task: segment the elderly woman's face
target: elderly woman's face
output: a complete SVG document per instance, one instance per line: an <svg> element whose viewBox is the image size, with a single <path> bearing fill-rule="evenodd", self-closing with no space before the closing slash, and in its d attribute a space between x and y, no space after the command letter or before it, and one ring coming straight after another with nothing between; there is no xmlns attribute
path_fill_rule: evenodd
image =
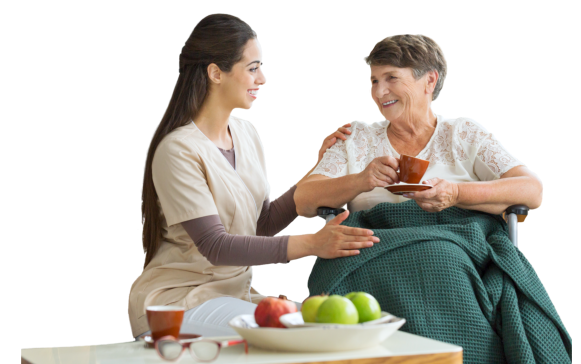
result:
<svg viewBox="0 0 581 364"><path fill-rule="evenodd" d="M426 75L418 80L414 79L412 68L400 68L388 65L383 66L371 66L371 81L372 85L371 90L372 97L384 117L388 120L393 121L398 119L403 116L411 116L414 112L424 109L425 104L429 104L429 100L426 93L426 85L427 87Z"/></svg>

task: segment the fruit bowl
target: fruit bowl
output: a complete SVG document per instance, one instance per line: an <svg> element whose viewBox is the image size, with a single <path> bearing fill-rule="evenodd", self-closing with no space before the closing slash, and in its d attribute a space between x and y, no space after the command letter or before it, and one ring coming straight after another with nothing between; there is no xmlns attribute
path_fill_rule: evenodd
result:
<svg viewBox="0 0 581 364"><path fill-rule="evenodd" d="M388 320L388 322L372 324L368 322L364 324L347 325L327 324L315 324L315 326L301 326L284 329L278 328L262 328L257 325L253 315L238 315L230 321L229 325L250 344L256 347L268 350L299 352L327 352L357 350L375 346L382 342L395 332L405 323L405 319L392 317L395 321ZM300 315L300 313L281 315L281 323L284 316ZM293 322L299 321L296 317L290 317Z"/></svg>
<svg viewBox="0 0 581 364"><path fill-rule="evenodd" d="M363 325L363 326L372 325L383 324L399 322L402 319L392 315L386 312L382 311L381 313L381 317L378 319L361 323L354 325L349 325L329 323L318 323L304 322L302 315L300 312L293 313L282 315L279 319L282 324L288 328L305 327L314 327L337 328L354 327L352 326Z"/></svg>

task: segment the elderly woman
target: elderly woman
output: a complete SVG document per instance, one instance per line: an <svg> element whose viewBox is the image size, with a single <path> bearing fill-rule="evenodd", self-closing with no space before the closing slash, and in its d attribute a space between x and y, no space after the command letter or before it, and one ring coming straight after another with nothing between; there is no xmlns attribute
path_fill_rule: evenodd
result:
<svg viewBox="0 0 581 364"><path fill-rule="evenodd" d="M507 238L506 225L498 216L510 205L523 204L534 210L540 206L542 198L542 184L538 177L505 149L495 137L482 126L469 118L445 118L432 112L431 105L442 89L447 70L443 52L431 38L419 35L397 35L379 41L366 59L371 69L371 96L386 120L371 124L353 121L347 141L340 140L328 150L311 175L295 192L296 211L302 216L315 216L320 206L340 207L347 203L352 214L344 224L373 229L382 242L356 256L339 259L332 263L318 259L308 284L313 295L324 291L341 294L354 290L365 290L378 297L383 309L407 318L405 330L464 346L464 362L523 362L534 358L538 361L559 362L570 361L571 347L570 338L531 267ZM383 187L398 183L399 157L403 154L430 161L422 183L434 186L428 190L396 196ZM514 328L507 310L522 309L525 304L538 308L534 313L553 329L539 328L526 320L531 312L519 313L525 328ZM516 297L527 296L526 304L508 297L508 288ZM543 339L522 340L532 332ZM503 286L503 280L513 280L514 284Z"/></svg>
<svg viewBox="0 0 581 364"><path fill-rule="evenodd" d="M533 209L540 206L542 198L542 184L538 177L508 152L494 136L473 120L466 118L446 119L431 110L432 101L436 100L443 86L447 70L443 53L434 41L424 36L403 35L386 38L377 44L365 61L371 66L371 96L386 120L369 125L361 122L352 122L351 136L346 142L340 141L328 150L304 187L297 189L295 197L299 214L314 217L318 206L339 207L347 203L351 211L366 210L381 202L402 202L412 197L425 211L439 211L452 206L498 214L513 204L524 204ZM398 181L398 160L401 154L429 160L430 164L424 176L424 182L433 185L432 189L401 197L389 193L383 188Z"/></svg>

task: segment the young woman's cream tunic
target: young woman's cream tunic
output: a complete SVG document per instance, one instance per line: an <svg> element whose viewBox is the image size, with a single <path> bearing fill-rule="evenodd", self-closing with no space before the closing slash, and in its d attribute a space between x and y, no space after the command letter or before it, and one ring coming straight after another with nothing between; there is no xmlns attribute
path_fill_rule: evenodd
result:
<svg viewBox="0 0 581 364"><path fill-rule="evenodd" d="M231 116L229 126L236 152L236 169L233 168L213 143L192 123L174 130L162 140L155 152L152 168L154 185L159 198L163 231L163 240L157 253L132 286L129 299L129 314L133 335L138 336L149 329L145 309L151 305L181 305L187 310L216 297L229 296L256 303L263 297L251 288L252 268L247 266L214 266L200 253L180 223L188 220L218 214L228 234L255 235L258 217L264 200L268 197L269 187L266 176L264 153L261 141L253 125L246 121Z"/></svg>

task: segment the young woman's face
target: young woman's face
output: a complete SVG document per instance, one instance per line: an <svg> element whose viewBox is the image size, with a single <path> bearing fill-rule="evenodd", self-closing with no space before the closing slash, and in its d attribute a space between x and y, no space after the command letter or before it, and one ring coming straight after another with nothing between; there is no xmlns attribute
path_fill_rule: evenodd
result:
<svg viewBox="0 0 581 364"><path fill-rule="evenodd" d="M260 44L256 39L252 39L247 42L244 50L242 60L235 64L230 72L224 75L222 86L222 95L225 99L230 101L233 108L242 108L247 109L251 107L253 101L256 100L259 89L266 81L261 69L262 61L261 63L262 56Z"/></svg>

